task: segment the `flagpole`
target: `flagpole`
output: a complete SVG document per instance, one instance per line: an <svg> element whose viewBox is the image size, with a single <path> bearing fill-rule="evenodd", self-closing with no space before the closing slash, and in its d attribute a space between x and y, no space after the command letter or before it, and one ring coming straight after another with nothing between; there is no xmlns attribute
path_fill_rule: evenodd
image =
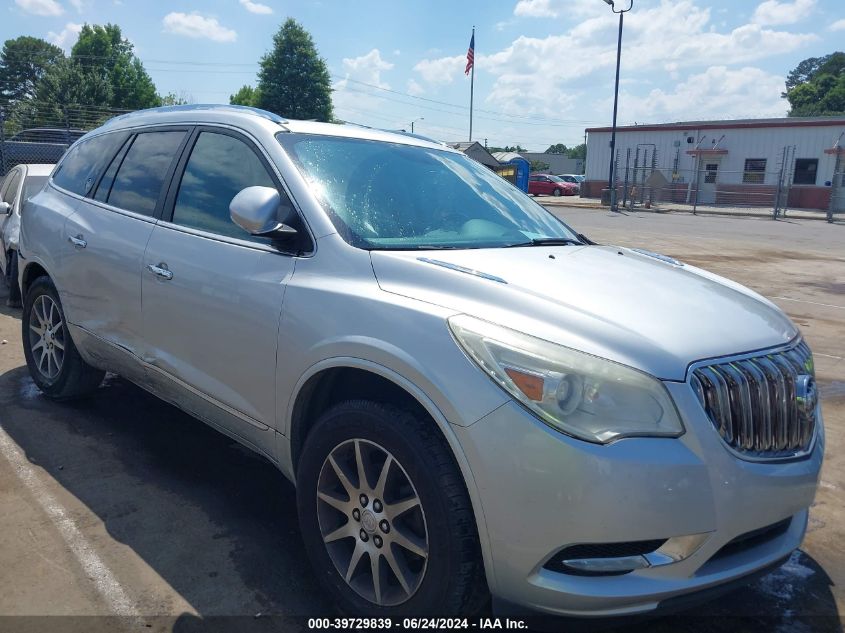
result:
<svg viewBox="0 0 845 633"><path fill-rule="evenodd" d="M474 79L474 71L475 67L474 58L474 50L473 53L473 63L471 69L471 79L470 102L469 132L469 141L472 142L472 127L473 113ZM474 32L475 30L473 25L471 42L472 41L474 47Z"/></svg>

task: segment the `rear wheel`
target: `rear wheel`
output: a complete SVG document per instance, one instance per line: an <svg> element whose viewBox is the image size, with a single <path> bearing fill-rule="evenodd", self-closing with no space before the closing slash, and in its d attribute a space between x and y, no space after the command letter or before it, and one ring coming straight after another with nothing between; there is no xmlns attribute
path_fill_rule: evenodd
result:
<svg viewBox="0 0 845 633"><path fill-rule="evenodd" d="M104 372L89 365L81 358L70 336L58 293L52 281L45 275L35 280L28 289L22 316L22 339L26 361L32 379L42 392L50 398L62 399L85 395L98 387L104 376Z"/></svg>
<svg viewBox="0 0 845 633"><path fill-rule="evenodd" d="M468 614L477 610L486 593L474 519L463 479L446 444L431 422L392 406L366 401L347 401L332 408L321 417L307 438L298 469L297 494L301 529L307 552L317 573L342 612L383 617L430 614Z"/></svg>

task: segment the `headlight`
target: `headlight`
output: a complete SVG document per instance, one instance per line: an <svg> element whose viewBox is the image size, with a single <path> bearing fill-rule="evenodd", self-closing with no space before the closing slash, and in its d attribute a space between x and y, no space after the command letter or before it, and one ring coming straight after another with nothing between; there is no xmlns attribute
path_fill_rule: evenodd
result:
<svg viewBox="0 0 845 633"><path fill-rule="evenodd" d="M605 443L625 436L648 436L677 437L685 431L667 391L660 381L638 370L564 347L503 327L465 315L457 315L448 320L451 331L462 348L496 382L544 422L566 433L587 441Z"/></svg>

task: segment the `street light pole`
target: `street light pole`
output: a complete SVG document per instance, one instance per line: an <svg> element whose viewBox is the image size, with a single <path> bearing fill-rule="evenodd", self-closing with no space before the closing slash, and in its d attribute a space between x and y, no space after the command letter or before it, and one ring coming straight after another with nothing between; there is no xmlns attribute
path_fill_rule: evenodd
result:
<svg viewBox="0 0 845 633"><path fill-rule="evenodd" d="M415 122L424 120L424 117L420 117L416 119L412 121L411 121L410 125L412 135L414 132L414 126Z"/></svg>
<svg viewBox="0 0 845 633"><path fill-rule="evenodd" d="M608 187L610 199L610 209L614 212L618 212L617 199L617 194L614 180L615 160L615 150L617 119L619 85L623 23L624 14L632 9L634 0L630 0L630 3L627 9L617 10L613 0L604 0L611 8L614 13L619 13L619 21L617 51L614 98L611 143L610 141L610 158Z"/></svg>

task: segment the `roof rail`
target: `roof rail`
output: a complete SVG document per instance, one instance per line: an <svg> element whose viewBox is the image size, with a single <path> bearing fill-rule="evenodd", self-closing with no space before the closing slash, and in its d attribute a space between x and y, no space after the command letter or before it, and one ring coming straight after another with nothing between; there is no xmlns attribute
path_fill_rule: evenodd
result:
<svg viewBox="0 0 845 633"><path fill-rule="evenodd" d="M122 121L146 114L156 112L166 113L171 112L214 111L234 111L250 114L264 118L278 124L283 125L290 121L278 115L268 111L248 106L221 104L189 104L185 105L164 106L136 111L121 115L110 120L113 121Z"/></svg>

